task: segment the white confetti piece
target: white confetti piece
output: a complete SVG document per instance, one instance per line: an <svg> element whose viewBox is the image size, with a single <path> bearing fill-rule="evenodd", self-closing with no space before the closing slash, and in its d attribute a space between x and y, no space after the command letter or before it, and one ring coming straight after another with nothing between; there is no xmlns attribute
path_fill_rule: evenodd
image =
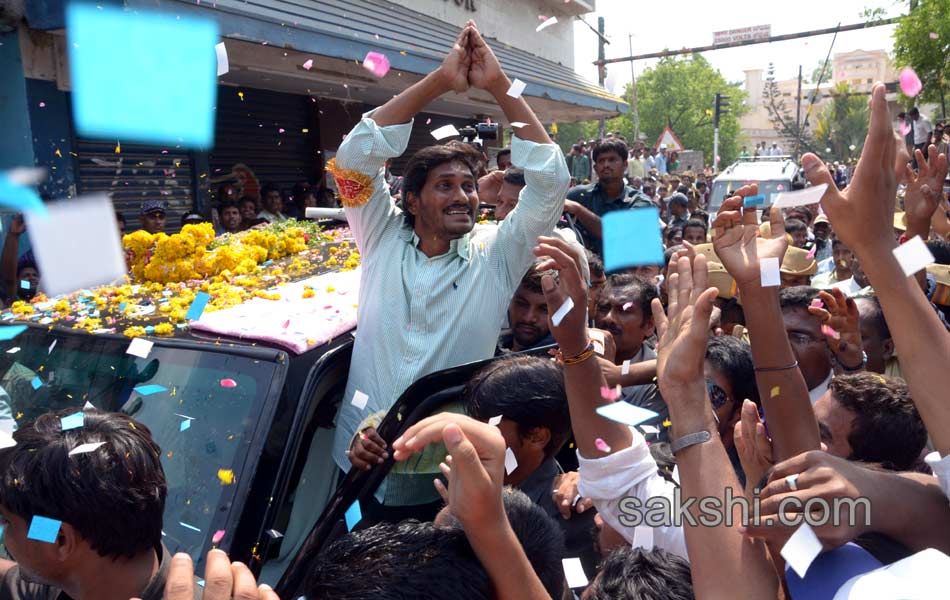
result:
<svg viewBox="0 0 950 600"><path fill-rule="evenodd" d="M779 193L774 202L774 206L785 208L802 206L819 203L828 186L825 184L809 187L799 191Z"/></svg>
<svg viewBox="0 0 950 600"><path fill-rule="evenodd" d="M648 526L637 526L634 532L634 538L632 546L635 548L641 547L647 550L652 550L654 546L654 532L652 527Z"/></svg>
<svg viewBox="0 0 950 600"><path fill-rule="evenodd" d="M51 354L56 345L58 340L54 339L52 343L50 345L48 349L48 354Z"/></svg>
<svg viewBox="0 0 950 600"><path fill-rule="evenodd" d="M779 261L777 257L768 257L760 260L760 267L761 283L762 287L776 287L781 285Z"/></svg>
<svg viewBox="0 0 950 600"><path fill-rule="evenodd" d="M566 579L569 587L573 589L587 586L589 581L583 569L580 558L564 558L562 563Z"/></svg>
<svg viewBox="0 0 950 600"><path fill-rule="evenodd" d="M568 296L563 304L558 309L551 318L551 322L555 327L559 326L563 319L574 307L574 303L572 298Z"/></svg>
<svg viewBox="0 0 950 600"><path fill-rule="evenodd" d="M893 254L899 263L906 276L911 276L927 266L935 262L935 258L920 236L916 236L893 250Z"/></svg>
<svg viewBox="0 0 950 600"><path fill-rule="evenodd" d="M536 28L536 32L539 32L549 27L558 23L557 17L551 17L547 19Z"/></svg>
<svg viewBox="0 0 950 600"><path fill-rule="evenodd" d="M494 426L495 426L499 425L503 417L503 415L498 415L494 417L492 417L488 420L488 424Z"/></svg>
<svg viewBox="0 0 950 600"><path fill-rule="evenodd" d="M511 122L511 127L515 128L519 128L527 126L527 123L519 122Z"/></svg>
<svg viewBox="0 0 950 600"><path fill-rule="evenodd" d="M657 417L658 413L650 410L635 406L624 401L618 401L611 404L598 407L596 411L599 415L608 419L631 426L636 426L643 422Z"/></svg>
<svg viewBox="0 0 950 600"><path fill-rule="evenodd" d="M95 410L96 407L90 402L88 400L84 405L84 410Z"/></svg>
<svg viewBox="0 0 950 600"><path fill-rule="evenodd" d="M285 536L284 535L284 534L274 529L271 529L266 531L267 535L274 539L278 539Z"/></svg>
<svg viewBox="0 0 950 600"><path fill-rule="evenodd" d="M781 549L781 555L797 574L801 578L805 578L807 570L814 560L822 552L822 543L808 524L802 523Z"/></svg>
<svg viewBox="0 0 950 600"><path fill-rule="evenodd" d="M2 430L0 430L0 449L10 448L11 447L16 446L17 442L15 440L12 436L12 434Z"/></svg>
<svg viewBox="0 0 950 600"><path fill-rule="evenodd" d="M624 376L628 375L630 370L630 360L625 360L622 364L621 374Z"/></svg>
<svg viewBox="0 0 950 600"><path fill-rule="evenodd" d="M639 429L645 434L659 434L659 430L656 426L649 425L644 424L639 426Z"/></svg>
<svg viewBox="0 0 950 600"><path fill-rule="evenodd" d="M526 87L526 83L516 78L512 83L510 87L507 92L507 95L516 99L521 97Z"/></svg>
<svg viewBox="0 0 950 600"><path fill-rule="evenodd" d="M359 390L355 390L353 398L351 404L362 410L366 407L369 398L367 394L364 393Z"/></svg>
<svg viewBox="0 0 950 600"><path fill-rule="evenodd" d="M518 464L515 456L513 452L510 447L506 448L505 459L505 466L506 474L510 475L513 471L517 469Z"/></svg>
<svg viewBox="0 0 950 600"><path fill-rule="evenodd" d="M12 354L14 354L20 351L21 348L19 347L13 347L7 351L7 353Z"/></svg>
<svg viewBox="0 0 950 600"><path fill-rule="evenodd" d="M215 49L217 58L217 75L220 76L227 74L229 71L229 61L224 41L215 45Z"/></svg>
<svg viewBox="0 0 950 600"><path fill-rule="evenodd" d="M154 342L141 338L133 338L129 345L126 353L135 356L145 359L147 358L153 346Z"/></svg>
<svg viewBox="0 0 950 600"><path fill-rule="evenodd" d="M95 442L93 443L85 443L77 446L68 453L69 456L86 453L92 452L96 450L100 447L106 443L104 442Z"/></svg>
<svg viewBox="0 0 950 600"><path fill-rule="evenodd" d="M431 131L431 135L437 140L441 140L450 137L458 136L460 135L458 131L454 125L448 124Z"/></svg>

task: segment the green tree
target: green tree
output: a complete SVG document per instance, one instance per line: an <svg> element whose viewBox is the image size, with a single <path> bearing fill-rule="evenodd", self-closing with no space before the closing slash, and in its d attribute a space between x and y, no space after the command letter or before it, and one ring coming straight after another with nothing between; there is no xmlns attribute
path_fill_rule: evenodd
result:
<svg viewBox="0 0 950 600"><path fill-rule="evenodd" d="M558 123L557 141L559 146L565 154L569 153L573 144L579 139L589 140L598 138L598 121L582 121L573 123Z"/></svg>
<svg viewBox="0 0 950 600"><path fill-rule="evenodd" d="M898 22L893 35L895 63L898 69L908 66L912 67L923 83L923 90L916 99L919 102L931 102L940 103L943 115L947 115L947 97L950 93L950 65L947 60L950 55L950 0L918 0L909 13Z"/></svg>
<svg viewBox="0 0 950 600"><path fill-rule="evenodd" d="M867 100L865 96L849 96L850 87L843 82L837 85L832 92L833 96L831 103L824 108L818 117L815 129L815 141L819 151L826 160L849 160L860 155L868 129L868 115Z"/></svg>
<svg viewBox="0 0 950 600"><path fill-rule="evenodd" d="M808 113L807 103L803 100L802 105L802 118L800 122L792 112L795 106L789 107L786 103L781 91L774 77L774 65L770 62L765 85L763 89L763 103L773 127L785 141L788 154L793 154L799 150L798 142L802 152L814 151L813 140L805 121Z"/></svg>

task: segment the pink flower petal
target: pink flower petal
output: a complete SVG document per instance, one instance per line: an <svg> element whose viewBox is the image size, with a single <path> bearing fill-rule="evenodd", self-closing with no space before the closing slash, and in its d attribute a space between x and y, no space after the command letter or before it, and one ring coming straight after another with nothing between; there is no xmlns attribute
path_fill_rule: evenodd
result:
<svg viewBox="0 0 950 600"><path fill-rule="evenodd" d="M814 259L817 250L817 246L815 246L808 252L807 257L809 259Z"/></svg>
<svg viewBox="0 0 950 600"><path fill-rule="evenodd" d="M283 128L279 128L278 132L281 134L285 132L285 129Z"/></svg>
<svg viewBox="0 0 950 600"><path fill-rule="evenodd" d="M814 307L819 308L824 308L824 304L820 298L816 298L811 301L810 307Z"/></svg>
<svg viewBox="0 0 950 600"><path fill-rule="evenodd" d="M39 103L39 107L44 107L46 106L45 102L40 101L42 102Z"/></svg>
<svg viewBox="0 0 950 600"><path fill-rule="evenodd" d="M605 441L600 438L596 438L595 445L597 448L599 450L606 453L611 453L611 448Z"/></svg>
<svg viewBox="0 0 950 600"><path fill-rule="evenodd" d="M902 136L906 136L911 132L911 128L907 122L902 120L899 126L899 131Z"/></svg>
<svg viewBox="0 0 950 600"><path fill-rule="evenodd" d="M836 340L840 339L840 333L835 330L827 325L821 325L821 331L823 335L829 336Z"/></svg>
<svg viewBox="0 0 950 600"><path fill-rule="evenodd" d="M309 70L313 67L313 59L309 59L303 63L302 66L304 69Z"/></svg>
<svg viewBox="0 0 950 600"><path fill-rule="evenodd" d="M383 54L376 52L368 52L363 62L363 67L377 77L384 77L390 69L390 63L387 57Z"/></svg>
<svg viewBox="0 0 950 600"><path fill-rule="evenodd" d="M899 76L900 86L903 94L908 97L914 97L918 95L923 88L921 81L915 71L910 67L904 67L900 72Z"/></svg>
<svg viewBox="0 0 950 600"><path fill-rule="evenodd" d="M228 388L235 388L237 385L236 381L230 378L223 378L220 382L221 387Z"/></svg>
<svg viewBox="0 0 950 600"><path fill-rule="evenodd" d="M930 32L929 35L930 39L935 40L939 38L939 35L935 32Z"/></svg>
<svg viewBox="0 0 950 600"><path fill-rule="evenodd" d="M224 530L219 530L214 533L214 534L212 538L212 543L214 544L218 544L222 540L225 535L226 531Z"/></svg>
<svg viewBox="0 0 950 600"><path fill-rule="evenodd" d="M621 394L621 389L619 385L615 386L617 387L612 388L608 386L601 386L601 396L606 400L615 401L619 399Z"/></svg>

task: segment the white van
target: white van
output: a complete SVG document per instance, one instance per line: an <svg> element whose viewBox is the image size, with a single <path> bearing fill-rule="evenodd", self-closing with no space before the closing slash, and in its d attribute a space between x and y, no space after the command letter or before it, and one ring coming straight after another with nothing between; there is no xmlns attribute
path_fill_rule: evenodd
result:
<svg viewBox="0 0 950 600"><path fill-rule="evenodd" d="M708 210L709 214L715 214L725 199L744 185L758 183L759 194L765 195L765 203L763 209L769 207L778 193L803 188L806 183L801 173L799 165L788 156L779 156L775 157L766 157L741 159L724 170L713 180Z"/></svg>

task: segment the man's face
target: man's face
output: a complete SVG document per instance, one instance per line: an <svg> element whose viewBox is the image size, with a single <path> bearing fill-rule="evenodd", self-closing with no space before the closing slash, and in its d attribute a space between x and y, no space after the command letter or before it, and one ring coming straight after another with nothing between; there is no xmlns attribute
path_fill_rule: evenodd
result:
<svg viewBox="0 0 950 600"><path fill-rule="evenodd" d="M273 214L277 214L281 212L283 207L282 198L280 192L275 190L270 190L263 198L264 209Z"/></svg>
<svg viewBox="0 0 950 600"><path fill-rule="evenodd" d="M849 266L852 276L857 284L863 288L869 286L870 284L866 274L861 266L860 259L852 253Z"/></svg>
<svg viewBox="0 0 950 600"><path fill-rule="evenodd" d="M605 274L602 273L598 276L591 272L591 283L589 288L588 299L589 303L588 310L588 314L589 318L594 316L597 311L597 305L599 296L607 281Z"/></svg>
<svg viewBox="0 0 950 600"><path fill-rule="evenodd" d="M852 431L855 414L842 406L834 397L829 388L813 405L814 414L818 422L821 441L827 446L827 453L846 459L852 455L852 449L847 439Z"/></svg>
<svg viewBox="0 0 950 600"><path fill-rule="evenodd" d="M704 362L704 372L707 385L710 390L710 401L719 423L719 431L724 445L727 449L733 445L733 435L735 424L741 416L740 408L742 400L735 397L731 382L726 374L715 368L710 362Z"/></svg>
<svg viewBox="0 0 950 600"><path fill-rule="evenodd" d="M666 238L667 244L667 248L681 244L683 240L683 233L682 229L678 228L673 230Z"/></svg>
<svg viewBox="0 0 950 600"><path fill-rule="evenodd" d="M473 230L478 204L475 176L466 164L456 161L442 164L432 169L429 173L420 195L407 194L408 210L415 216L415 229L420 238L427 235L447 239L456 239Z"/></svg>
<svg viewBox="0 0 950 600"><path fill-rule="evenodd" d="M831 233L830 224L822 222L820 223L816 223L813 227L813 231L815 238L819 240L826 241L830 238L830 231Z"/></svg>
<svg viewBox="0 0 950 600"><path fill-rule="evenodd" d="M257 209L255 203L250 201L242 202L240 206L240 211L242 220L249 222L257 218Z"/></svg>
<svg viewBox="0 0 950 600"><path fill-rule="evenodd" d="M677 218L681 218L687 211L687 207L679 203L670 203L670 210L671 214Z"/></svg>
<svg viewBox="0 0 950 600"><path fill-rule="evenodd" d="M518 203L520 193L524 186L517 185L506 181L503 182L498 194L496 207L494 212L496 220L500 221L506 218Z"/></svg>
<svg viewBox="0 0 950 600"><path fill-rule="evenodd" d="M517 486L530 476L544 460L544 449L550 438L550 431L546 428L534 428L522 435L516 422L503 417L498 426L507 447L511 449L517 462L517 467L510 474L506 474L504 480L505 485Z"/></svg>
<svg viewBox="0 0 950 600"><path fill-rule="evenodd" d="M692 226L684 228L683 240L694 245L706 243L706 232L702 227Z"/></svg>
<svg viewBox="0 0 950 600"><path fill-rule="evenodd" d="M594 167L598 177L601 181L608 182L614 182L623 176L625 172L627 162L625 157L623 158L613 151L599 154Z"/></svg>
<svg viewBox="0 0 950 600"><path fill-rule="evenodd" d="M59 546L58 542L54 544L27 539L30 524L24 519L14 514L4 507L0 505L0 515L3 521L3 542L6 549L19 566L21 575L25 580L36 583L60 587L57 581L61 579L61 573L57 573L53 566L59 563L53 558Z"/></svg>
<svg viewBox="0 0 950 600"><path fill-rule="evenodd" d="M828 376L832 367L825 338L821 331L821 322L819 318L811 314L805 309L798 307L789 307L782 310L784 324L792 349L809 390L813 389L821 384Z"/></svg>
<svg viewBox="0 0 950 600"><path fill-rule="evenodd" d="M802 275L795 275L784 272L780 272L780 277L781 283L780 288L784 288L810 285L811 276L806 274Z"/></svg>
<svg viewBox="0 0 950 600"><path fill-rule="evenodd" d="M149 233L154 234L163 231L165 226L166 216L164 212L158 211L154 211L140 216L142 227L145 230Z"/></svg>
<svg viewBox="0 0 950 600"><path fill-rule="evenodd" d="M242 215L238 208L234 206L230 206L223 209L221 213L221 221L222 225L227 232L234 232L240 230L242 222Z"/></svg>
<svg viewBox="0 0 950 600"><path fill-rule="evenodd" d="M639 177L634 177L631 182L631 187L638 190L642 188L642 179Z"/></svg>
<svg viewBox="0 0 950 600"><path fill-rule="evenodd" d="M876 373L885 374L886 363L893 355L894 346L892 338L882 338L881 333L874 325L872 319L867 316L872 309L872 302L865 298L857 298L855 302L860 315L859 324L862 341L863 349L867 357L867 370Z"/></svg>
<svg viewBox="0 0 950 600"><path fill-rule="evenodd" d="M504 155L500 155L497 159L498 169L503 171L507 169L511 166L511 154L506 154Z"/></svg>
<svg viewBox="0 0 950 600"><path fill-rule="evenodd" d="M616 356L617 364L636 355L641 349L644 339L653 334L654 326L652 315L644 315L636 298L625 296L616 296L612 293L602 294L597 309L596 324L598 328L610 331L613 336L617 350Z"/></svg>
<svg viewBox="0 0 950 600"><path fill-rule="evenodd" d="M514 350L518 351L531 348L547 336L549 332L547 303L543 294L534 292L521 285L516 291L510 303L508 315L514 342Z"/></svg>
<svg viewBox="0 0 950 600"><path fill-rule="evenodd" d="M853 257L853 255L849 248L843 244L839 244L834 247L832 252L836 270L842 275L846 275L844 279L851 277L851 264Z"/></svg>
<svg viewBox="0 0 950 600"><path fill-rule="evenodd" d="M792 238L793 246L804 249L808 242L807 235L807 229L797 231L789 233Z"/></svg>

